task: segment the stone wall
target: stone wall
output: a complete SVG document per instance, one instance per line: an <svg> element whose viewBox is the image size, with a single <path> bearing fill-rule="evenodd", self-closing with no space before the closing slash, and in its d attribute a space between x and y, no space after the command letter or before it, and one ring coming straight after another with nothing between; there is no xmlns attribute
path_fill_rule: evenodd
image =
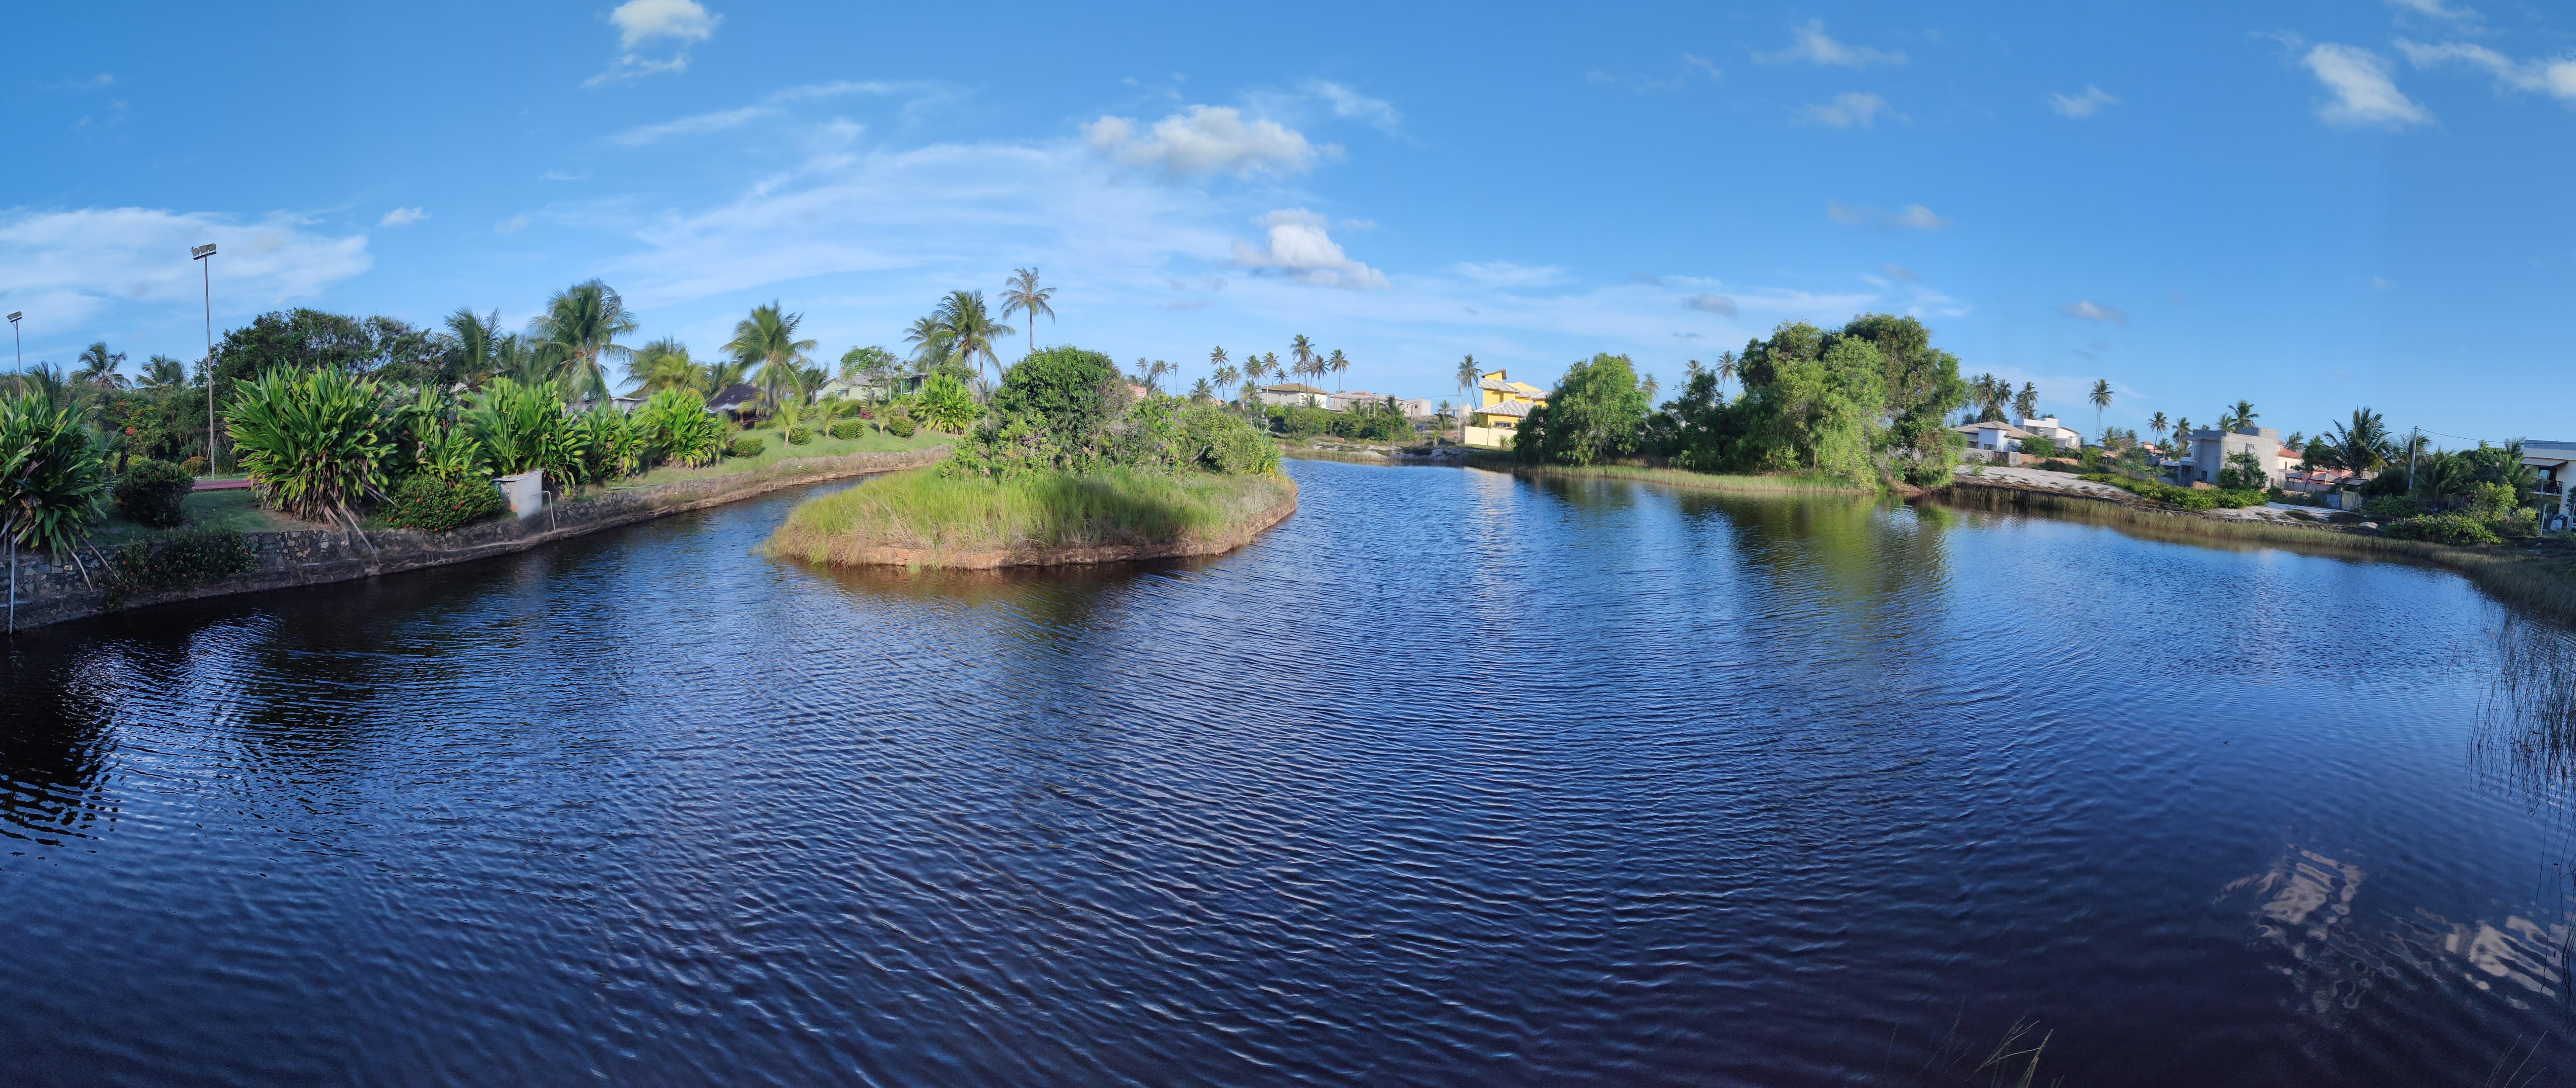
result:
<svg viewBox="0 0 2576 1088"><path fill-rule="evenodd" d="M521 551L548 542L682 512L708 508L795 486L925 466L947 458L948 448L780 461L753 471L626 490L594 493L558 503L525 520L505 517L438 534L392 528L364 533L324 529L244 533L256 564L249 574L177 589L133 596L122 607L129 609L181 600L357 579ZM16 626L20 629L90 616L106 610L105 595L86 583L74 559L21 550L18 556ZM91 581L101 577L97 559L83 552ZM0 594L6 593L6 569L0 569Z"/></svg>

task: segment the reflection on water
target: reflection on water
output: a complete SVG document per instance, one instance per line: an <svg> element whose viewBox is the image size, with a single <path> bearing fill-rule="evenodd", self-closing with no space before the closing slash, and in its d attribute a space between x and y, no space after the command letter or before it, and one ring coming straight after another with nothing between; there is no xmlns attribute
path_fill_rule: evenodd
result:
<svg viewBox="0 0 2576 1088"><path fill-rule="evenodd" d="M793 497L691 515L504 559L352 585L175 606L22 638L0 663L0 905L20 1000L0 1007L0 1082L566 1082L1895 1084L2036 1021L2049 1075L2089 1085L2482 1084L2508 1051L2563 1074L2569 848L2555 742L2570 719L2564 642L2512 624L2455 577L2406 566L2162 544L2088 525L1841 497L1745 498L1599 481L1300 462L1301 514L1233 556L1118 567L983 573L818 568L754 555Z"/></svg>

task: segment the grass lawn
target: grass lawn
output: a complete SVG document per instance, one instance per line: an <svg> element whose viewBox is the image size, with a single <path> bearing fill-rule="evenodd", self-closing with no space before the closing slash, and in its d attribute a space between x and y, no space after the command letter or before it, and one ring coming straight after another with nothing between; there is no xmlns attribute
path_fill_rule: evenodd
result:
<svg viewBox="0 0 2576 1088"><path fill-rule="evenodd" d="M253 491L245 489L191 493L183 503L190 519L187 529L225 529L246 532L330 528L320 523L299 521L282 513L260 509ZM111 513L92 539L102 549L164 531L143 526L114 513L111 506Z"/></svg>
<svg viewBox="0 0 2576 1088"><path fill-rule="evenodd" d="M763 427L753 431L729 431L726 437L728 447L735 438L747 435L759 438L765 446L761 456L750 458L723 457L716 464L700 468L661 466L639 477L633 477L610 485L610 490L623 490L681 481L701 479L749 471L784 460L836 456L864 452L920 450L953 444L959 437L926 429L918 430L911 438L899 438L871 427L856 438L843 440L820 436L803 446L788 446L778 428Z"/></svg>
<svg viewBox="0 0 2576 1088"><path fill-rule="evenodd" d="M770 542L771 553L824 562L866 548L901 548L953 554L1077 546L1153 545L1220 538L1277 506L1293 486L1277 475L1223 476L1193 473L1159 477L1116 470L1085 476L1059 474L1005 481L949 475L936 467L889 475L799 505Z"/></svg>

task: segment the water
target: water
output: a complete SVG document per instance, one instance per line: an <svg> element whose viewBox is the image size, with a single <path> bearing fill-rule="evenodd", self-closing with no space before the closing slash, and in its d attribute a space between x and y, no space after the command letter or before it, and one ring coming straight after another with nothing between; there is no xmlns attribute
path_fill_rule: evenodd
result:
<svg viewBox="0 0 2576 1088"><path fill-rule="evenodd" d="M2564 956L2575 851L2558 763L2530 732L2576 689L2497 681L2566 660L2559 634L2517 622L2452 575L2400 565L2144 542L2093 526L1835 500L1745 502L1616 483L1532 483L1490 473L1297 462L1302 511L1242 553L1207 561L1046 576L936 578L819 571L750 554L792 498L752 502L477 564L354 584L179 606L21 635L0 670L0 930L14 987L0 1010L0 1080L11 1083L1952 1084L2019 1021L2046 1040L2041 1075L2089 1085L2487 1084L2501 1066L2555 1077L2576 1065Z"/></svg>

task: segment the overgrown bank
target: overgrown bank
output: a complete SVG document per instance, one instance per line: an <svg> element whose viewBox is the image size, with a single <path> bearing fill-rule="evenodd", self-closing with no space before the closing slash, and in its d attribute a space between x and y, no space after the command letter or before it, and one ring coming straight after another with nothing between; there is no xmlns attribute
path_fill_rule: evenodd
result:
<svg viewBox="0 0 2576 1088"><path fill-rule="evenodd" d="M1570 465L1529 464L1518 462L1508 452L1476 450L1465 454L1466 466L1535 477L1619 479L1694 490L1759 495L1814 494L1878 494L1883 489L1830 475L1762 475L1710 473L1683 469L1618 464Z"/></svg>

